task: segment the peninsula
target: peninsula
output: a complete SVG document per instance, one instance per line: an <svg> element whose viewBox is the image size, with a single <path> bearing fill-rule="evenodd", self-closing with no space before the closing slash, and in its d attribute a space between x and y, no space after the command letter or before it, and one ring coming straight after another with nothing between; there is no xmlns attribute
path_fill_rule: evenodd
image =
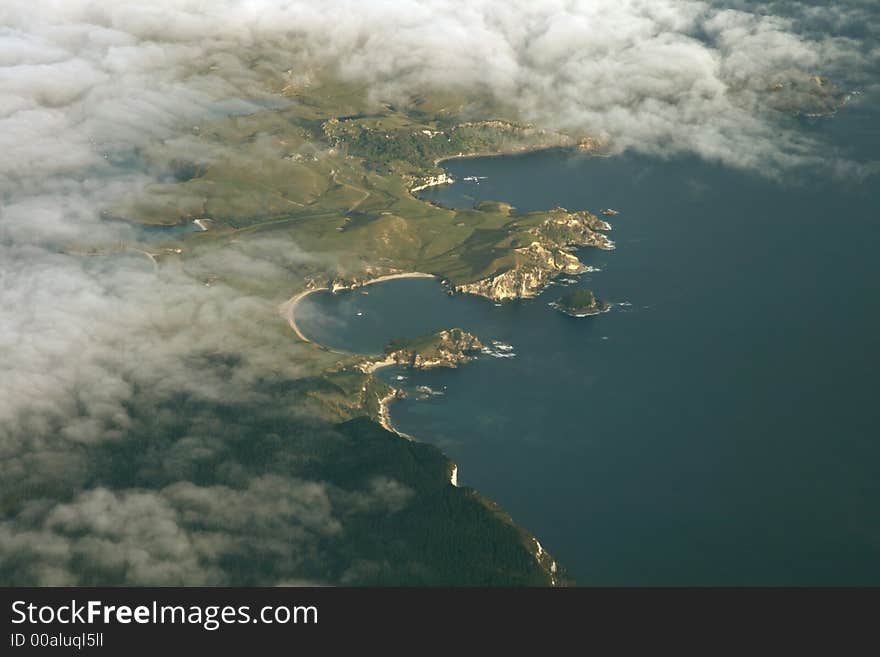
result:
<svg viewBox="0 0 880 657"><path fill-rule="evenodd" d="M479 339L459 327L414 339L404 339L392 341L386 349L386 361L414 369L431 369L439 367L454 367L473 360L483 347Z"/></svg>
<svg viewBox="0 0 880 657"><path fill-rule="evenodd" d="M488 202L457 210L426 202L414 194L424 187L451 182L440 163L451 158L557 148L596 152L603 146L589 135L552 130L530 124L498 100L445 93L420 95L400 104L372 98L363 87L318 70L309 74L280 73L265 84L278 101L273 108L204 123L176 140L159 141L138 154L161 180L108 202L105 217L147 227L123 248L150 252L158 275L166 269L185 272L204 284L205 295L218 286L281 311L264 314L262 340L291 366L271 368L271 357L254 360L269 366L265 378L277 392L280 407L297 409L284 426L296 427L304 414L330 426L362 478L372 471L410 484L424 513L405 527L386 529L413 554L422 554L417 577L401 567L355 580L360 583L436 583L561 585L567 582L565 572L527 531L519 527L493 503L474 491L449 485L454 465L432 446L400 438L388 418L388 403L400 393L374 376L377 368L391 363L416 368L453 367L471 360L483 345L476 337L454 327L431 336L394 342L382 357L365 362L363 356L336 352L309 341L295 320L302 298L319 290L340 291L402 276L434 276L450 293L479 295L498 302L534 297L557 277L589 271L575 250L586 247L613 249L609 224L589 211L560 208L524 213L505 203ZM339 473L331 442L308 457L310 476ZM442 462L442 487L434 473L408 470L414 449ZM353 556L373 554L367 533L347 535L340 548ZM448 528L430 552L418 546L422 525ZM262 276L241 275L234 265L239 256L267 262ZM467 564L447 562L444 556L452 544L469 555ZM106 245L69 245L67 251L112 252ZM253 355L227 355L231 363Z"/></svg>

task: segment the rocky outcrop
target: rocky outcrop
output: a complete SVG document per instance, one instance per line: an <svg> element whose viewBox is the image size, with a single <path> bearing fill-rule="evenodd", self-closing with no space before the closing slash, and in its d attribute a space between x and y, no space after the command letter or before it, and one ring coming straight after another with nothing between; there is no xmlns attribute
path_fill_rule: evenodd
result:
<svg viewBox="0 0 880 657"><path fill-rule="evenodd" d="M611 225L590 212L583 211L570 213L563 208L557 208L551 212L547 219L539 225L533 228L529 232L539 238L543 244L562 247L583 246L592 246L605 249L613 248L613 244L601 231L611 231Z"/></svg>
<svg viewBox="0 0 880 657"><path fill-rule="evenodd" d="M579 151L586 152L590 152L597 151L604 148L605 144L601 140L587 136L579 139L576 147Z"/></svg>
<svg viewBox="0 0 880 657"><path fill-rule="evenodd" d="M530 245L513 249L513 262L494 275L472 283L461 284L453 287L454 292L474 294L498 301L535 297L555 277L563 274L576 275L590 270L572 251L576 247L590 246L603 249L614 249L614 243L600 231L607 231L612 228L608 223L588 212L570 213L558 207L543 222L524 231L532 240Z"/></svg>
<svg viewBox="0 0 880 657"><path fill-rule="evenodd" d="M480 295L498 301L534 297L556 276L563 273L574 275L585 272L589 269L573 254L559 247L547 248L537 241L526 247L515 250L518 263L508 270L491 277L469 284L460 285L455 288L456 292Z"/></svg>
<svg viewBox="0 0 880 657"><path fill-rule="evenodd" d="M456 367L460 364L472 361L484 346L474 335L458 328L454 328L416 339L392 342L386 350L385 364L397 364L416 369L430 369L440 367Z"/></svg>
<svg viewBox="0 0 880 657"><path fill-rule="evenodd" d="M556 309L565 314L575 317L585 317L599 314L610 310L610 305L598 299L591 290L581 289L577 289L568 292L551 304Z"/></svg>
<svg viewBox="0 0 880 657"><path fill-rule="evenodd" d="M435 176L430 176L420 179L415 179L413 185L410 189L410 192L413 193L435 186L450 184L454 183L454 179L446 173L441 173Z"/></svg>

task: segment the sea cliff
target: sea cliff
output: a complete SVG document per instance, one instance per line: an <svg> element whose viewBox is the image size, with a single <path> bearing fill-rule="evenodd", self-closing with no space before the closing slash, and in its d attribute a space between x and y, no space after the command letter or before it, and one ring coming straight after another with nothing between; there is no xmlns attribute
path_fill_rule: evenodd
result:
<svg viewBox="0 0 880 657"><path fill-rule="evenodd" d="M611 225L589 212L583 211L571 213L563 208L555 208L540 224L512 234L511 243L511 257L499 263L499 271L478 281L451 286L455 292L474 294L498 301L533 297L540 293L553 278L562 274L575 275L589 271L589 267L582 262L573 251L577 248L592 247L609 250L614 248L614 244L603 232L611 230ZM523 238L529 239L529 243L521 246L513 246Z"/></svg>
<svg viewBox="0 0 880 657"><path fill-rule="evenodd" d="M446 329L430 335L412 340L393 341L387 348L384 363L401 365L415 369L431 369L439 367L454 367L473 360L484 346L477 337L459 328Z"/></svg>

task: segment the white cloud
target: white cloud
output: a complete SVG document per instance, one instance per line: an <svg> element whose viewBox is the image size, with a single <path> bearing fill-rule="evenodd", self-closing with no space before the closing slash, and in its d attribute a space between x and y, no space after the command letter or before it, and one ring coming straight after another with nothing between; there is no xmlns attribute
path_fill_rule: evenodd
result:
<svg viewBox="0 0 880 657"><path fill-rule="evenodd" d="M183 119L249 107L243 96L257 93L259 77L251 61L261 58L297 64L292 49L337 63L344 75L369 82L383 95L444 84L485 88L516 103L530 118L609 135L620 146L659 151L688 150L745 167L770 159L786 165L808 156L799 140L771 128L772 117L757 115L753 99L741 97L743 80L756 92L769 77L793 69L821 73L853 72L877 64L878 52L846 37L811 33L807 28L818 21L846 24L864 11L858 4L821 8L795 3L757 5L755 11L695 0L590 0L531 2L412 0L382 3L348 2L202 2L179 0L146 3L75 0L54 3L8 0L0 11L6 29L0 33L0 145L7 154L0 174L68 172L83 164L100 165L105 152L168 133Z"/></svg>

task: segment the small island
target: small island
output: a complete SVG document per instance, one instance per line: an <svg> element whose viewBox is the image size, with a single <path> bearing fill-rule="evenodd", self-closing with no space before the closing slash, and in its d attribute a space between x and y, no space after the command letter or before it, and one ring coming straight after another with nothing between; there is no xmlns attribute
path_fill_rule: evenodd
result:
<svg viewBox="0 0 880 657"><path fill-rule="evenodd" d="M592 291L587 289L576 289L567 292L554 302L551 305L558 310L573 317L585 317L599 314L610 310L611 305L598 299Z"/></svg>

